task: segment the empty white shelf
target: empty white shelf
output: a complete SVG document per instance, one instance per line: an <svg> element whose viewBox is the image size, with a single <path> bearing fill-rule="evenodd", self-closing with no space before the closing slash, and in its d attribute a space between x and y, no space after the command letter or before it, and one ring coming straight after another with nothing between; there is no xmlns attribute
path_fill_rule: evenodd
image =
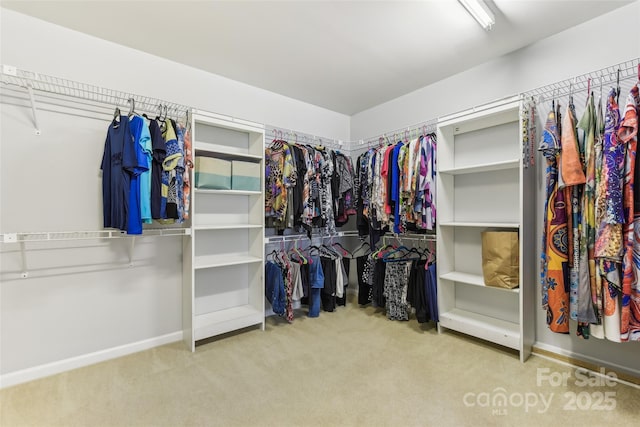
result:
<svg viewBox="0 0 640 427"><path fill-rule="evenodd" d="M503 161L486 163L482 164L465 166L460 167L446 168L439 169L439 173L456 175L484 172L488 172L507 169L514 169L518 168L520 163L520 159L512 159Z"/></svg>
<svg viewBox="0 0 640 427"><path fill-rule="evenodd" d="M441 325L447 328L470 335L511 348L516 349L520 349L520 339L519 324L506 321L455 308L450 311L439 314L439 320Z"/></svg>
<svg viewBox="0 0 640 427"><path fill-rule="evenodd" d="M450 227L466 227L489 228L493 227L496 228L520 228L520 224L515 222L475 222L453 221L449 221L447 222L441 222L440 225Z"/></svg>
<svg viewBox="0 0 640 427"><path fill-rule="evenodd" d="M193 227L195 231L212 230L220 230L241 229L251 229L262 228L262 225L248 224L226 224L224 225L198 225Z"/></svg>
<svg viewBox="0 0 640 427"><path fill-rule="evenodd" d="M472 274L454 271L440 275L440 279L449 280L455 282L464 284L484 287L490 289L510 292L517 293L519 292L519 288L512 289L488 286L485 285L483 276L481 275Z"/></svg>
<svg viewBox="0 0 640 427"><path fill-rule="evenodd" d="M243 158L249 161L256 161L264 159L264 155L249 154L246 149L218 144L197 141L193 144L197 154L204 152L209 153L215 156L217 155L223 157Z"/></svg>
<svg viewBox="0 0 640 427"><path fill-rule="evenodd" d="M195 188L194 191L199 194L208 195L206 194L215 195L260 195L263 193L260 191L256 191L234 190L225 190L207 189L203 189Z"/></svg>
<svg viewBox="0 0 640 427"><path fill-rule="evenodd" d="M250 305L243 305L208 313L194 316L194 340L198 340L250 326L263 323L264 317L264 311L256 308Z"/></svg>
<svg viewBox="0 0 640 427"><path fill-rule="evenodd" d="M194 269L201 269L236 265L263 262L262 258L250 256L246 254L242 255L236 255L209 255L195 256L194 261Z"/></svg>

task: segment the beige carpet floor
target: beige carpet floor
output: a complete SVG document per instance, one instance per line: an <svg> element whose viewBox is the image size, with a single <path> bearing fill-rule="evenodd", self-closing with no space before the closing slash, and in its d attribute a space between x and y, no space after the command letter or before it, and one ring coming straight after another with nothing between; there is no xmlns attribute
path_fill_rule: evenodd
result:
<svg viewBox="0 0 640 427"><path fill-rule="evenodd" d="M535 356L522 365L514 353L453 333L438 334L433 325L420 325L414 320L407 322L388 321L382 311L350 305L312 319L300 312L292 325L274 316L268 319L266 331L251 329L200 345L194 355L187 351L182 343L172 344L6 389L0 391L0 426L171 426L190 425L213 426L524 426L631 426L640 424L640 389L626 385L608 385L594 379L590 388L583 375L572 368ZM558 379L564 373L569 375L565 385L557 385L544 378Z"/></svg>

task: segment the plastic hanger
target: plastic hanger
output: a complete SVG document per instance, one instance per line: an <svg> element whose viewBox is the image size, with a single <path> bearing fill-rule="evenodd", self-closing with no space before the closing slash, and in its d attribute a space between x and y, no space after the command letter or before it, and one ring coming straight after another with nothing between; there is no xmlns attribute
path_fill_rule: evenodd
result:
<svg viewBox="0 0 640 427"><path fill-rule="evenodd" d="M121 111L119 107L117 106L116 105L114 112L113 119L114 127L120 126L119 125L120 121Z"/></svg>
<svg viewBox="0 0 640 427"><path fill-rule="evenodd" d="M355 257L358 252L366 247L369 252L371 251L371 247L370 247L369 243L364 240L362 240L359 246L355 248L352 252L352 257Z"/></svg>
<svg viewBox="0 0 640 427"><path fill-rule="evenodd" d="M331 246L334 247L336 246L340 248L342 252L341 256L346 257L352 258L352 254L346 249L338 242L334 242L336 243L332 243Z"/></svg>
<svg viewBox="0 0 640 427"><path fill-rule="evenodd" d="M130 118L134 115L138 113L135 112L135 99L132 97L127 100L128 104L129 102L130 108L128 113L128 117Z"/></svg>

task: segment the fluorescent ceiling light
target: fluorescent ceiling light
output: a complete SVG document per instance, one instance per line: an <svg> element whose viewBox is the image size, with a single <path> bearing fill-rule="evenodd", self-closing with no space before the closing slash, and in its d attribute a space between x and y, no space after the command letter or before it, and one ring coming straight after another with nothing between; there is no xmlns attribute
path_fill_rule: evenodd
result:
<svg viewBox="0 0 640 427"><path fill-rule="evenodd" d="M495 24L495 18L493 14L483 0L458 0L473 17L485 30L490 30L493 24Z"/></svg>

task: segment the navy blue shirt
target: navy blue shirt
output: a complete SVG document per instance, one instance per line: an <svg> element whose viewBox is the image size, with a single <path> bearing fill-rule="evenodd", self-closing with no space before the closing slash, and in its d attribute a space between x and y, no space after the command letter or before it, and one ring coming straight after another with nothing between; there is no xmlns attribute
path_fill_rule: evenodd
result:
<svg viewBox="0 0 640 427"><path fill-rule="evenodd" d="M119 121L115 120L110 124L106 138L101 168L103 172L102 182L103 192L103 224L105 228L115 228L126 231L129 205L129 197L131 176L136 164L136 154L127 116L120 116Z"/></svg>

